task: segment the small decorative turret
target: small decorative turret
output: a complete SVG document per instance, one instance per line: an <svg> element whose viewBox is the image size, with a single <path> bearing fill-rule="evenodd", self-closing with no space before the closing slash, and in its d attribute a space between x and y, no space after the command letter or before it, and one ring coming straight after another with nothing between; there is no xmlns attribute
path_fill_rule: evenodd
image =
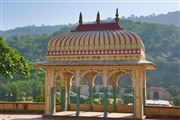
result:
<svg viewBox="0 0 180 120"><path fill-rule="evenodd" d="M116 23L119 23L119 18L118 9L116 9L116 12L115 17L116 15L115 19Z"/></svg>
<svg viewBox="0 0 180 120"><path fill-rule="evenodd" d="M100 15L98 10L96 21L97 24L101 23L100 22Z"/></svg>
<svg viewBox="0 0 180 120"><path fill-rule="evenodd" d="M82 25L83 22L82 17L82 13L80 11L79 20L79 25Z"/></svg>

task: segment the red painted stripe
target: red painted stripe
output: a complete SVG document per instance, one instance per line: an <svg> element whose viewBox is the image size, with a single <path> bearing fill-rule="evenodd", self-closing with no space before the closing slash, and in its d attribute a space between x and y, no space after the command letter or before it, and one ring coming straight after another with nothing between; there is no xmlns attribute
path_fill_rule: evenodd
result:
<svg viewBox="0 0 180 120"><path fill-rule="evenodd" d="M117 31L120 32L123 37L125 44L125 49L126 47L126 38L123 32L121 31Z"/></svg>
<svg viewBox="0 0 180 120"><path fill-rule="evenodd" d="M121 40L120 35L116 32L118 31L114 31L118 37L119 43L121 46Z"/></svg>
<svg viewBox="0 0 180 120"><path fill-rule="evenodd" d="M103 36L104 46L105 44L105 35L104 31L101 32L103 32Z"/></svg>
<svg viewBox="0 0 180 120"><path fill-rule="evenodd" d="M100 35L101 31L98 31L98 44L100 47Z"/></svg>
<svg viewBox="0 0 180 120"><path fill-rule="evenodd" d="M59 37L63 35L59 35L55 36L55 37L51 39L50 44L51 47L53 42L53 41L57 39Z"/></svg>
<svg viewBox="0 0 180 120"><path fill-rule="evenodd" d="M89 33L90 32L85 32L84 36L85 34L85 36L83 40L83 45L85 45L85 41Z"/></svg>
<svg viewBox="0 0 180 120"><path fill-rule="evenodd" d="M68 35L69 33L65 34L61 35L63 36L58 37L55 43L55 47L56 47L59 40L63 37Z"/></svg>
<svg viewBox="0 0 180 120"><path fill-rule="evenodd" d="M129 33L133 36L136 41L136 44L138 44L138 41L136 35L132 32L129 31Z"/></svg>
<svg viewBox="0 0 180 120"><path fill-rule="evenodd" d="M70 46L72 41L74 42L73 45L75 44L75 40L78 38L76 37L80 37L78 36L82 33L80 32L76 32L76 36L74 37L72 37L74 38L70 40L69 44ZM73 40L74 40L74 41L73 41Z"/></svg>
<svg viewBox="0 0 180 120"><path fill-rule="evenodd" d="M79 46L82 38L85 34L84 32L83 32L79 39L78 44Z"/></svg>
<svg viewBox="0 0 180 120"><path fill-rule="evenodd" d="M108 41L110 46L110 42L111 38L110 40L109 32L107 30L106 32L108 36Z"/></svg>
<svg viewBox="0 0 180 120"><path fill-rule="evenodd" d="M96 31L94 35L94 41L93 42L94 46L97 44L95 44L97 31Z"/></svg>
<svg viewBox="0 0 180 120"><path fill-rule="evenodd" d="M132 41L130 33L125 30L124 31L127 35L130 40L131 45L132 43Z"/></svg>
<svg viewBox="0 0 180 120"><path fill-rule="evenodd" d="M116 41L115 38L114 33L111 29L110 31L113 37L114 43L114 45L116 45Z"/></svg>
<svg viewBox="0 0 180 120"><path fill-rule="evenodd" d="M140 54L140 51L142 51L138 48L135 48L131 49L120 49L112 50L114 49L108 50L103 49L105 50L64 50L58 51L54 50L50 50L47 52L49 56L50 55L62 55L60 54L65 55L71 55L69 54L74 55L78 55L76 54L81 55L101 55L105 54L103 55L110 54Z"/></svg>
<svg viewBox="0 0 180 120"><path fill-rule="evenodd" d="M75 33L68 38L66 39L65 40L64 46L67 46L70 44L67 45L67 41L69 40L70 41L75 37L73 36L77 36L77 32L73 32Z"/></svg>
<svg viewBox="0 0 180 120"><path fill-rule="evenodd" d="M62 39L59 39L60 42L58 46L59 48L61 45L63 40L67 37L69 38L72 34L75 34L71 32L65 36L62 37ZM57 44L56 45L57 47Z"/></svg>
<svg viewBox="0 0 180 120"><path fill-rule="evenodd" d="M77 35L75 39L73 39L74 41L73 40L74 44L73 44L75 47L77 42L75 41L79 40L79 37L81 37L83 33L81 32L79 32L78 37Z"/></svg>
<svg viewBox="0 0 180 120"><path fill-rule="evenodd" d="M90 46L90 39L92 35L94 35L95 32L91 32L91 36L90 34L88 41L88 45Z"/></svg>

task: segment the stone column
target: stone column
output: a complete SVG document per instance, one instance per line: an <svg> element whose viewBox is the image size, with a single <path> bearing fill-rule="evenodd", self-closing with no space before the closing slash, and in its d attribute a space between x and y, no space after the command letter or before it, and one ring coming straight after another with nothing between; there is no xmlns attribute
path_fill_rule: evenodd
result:
<svg viewBox="0 0 180 120"><path fill-rule="evenodd" d="M45 87L45 115L50 115L54 113L55 113L56 109L54 99L54 95L55 97L54 92L54 85L53 87L54 79L54 72L51 66L47 66L49 67L46 66L46 74Z"/></svg>
<svg viewBox="0 0 180 120"><path fill-rule="evenodd" d="M80 113L80 81L81 79L80 74L80 70L76 70L75 72L76 86L76 92L77 96L76 101L76 116L78 117Z"/></svg>
<svg viewBox="0 0 180 120"><path fill-rule="evenodd" d="M146 105L147 95L146 82L146 72L144 68L143 73L143 81L144 87L143 85L144 91L144 109Z"/></svg>
<svg viewBox="0 0 180 120"><path fill-rule="evenodd" d="M102 74L103 82L104 98L103 97L104 109L104 118L107 118L108 108L108 99L107 95L108 89L108 74L107 76L108 72L107 70L103 70Z"/></svg>
<svg viewBox="0 0 180 120"><path fill-rule="evenodd" d="M55 113L56 111L56 91L57 87L56 89L57 85L57 81L54 76L52 91L52 96L53 94L52 99L53 102L52 103L53 108L52 106L51 109L52 113Z"/></svg>
<svg viewBox="0 0 180 120"><path fill-rule="evenodd" d="M144 119L145 115L144 117L144 108L143 101L144 103L143 96L143 85L144 87L143 82L143 71L140 67L139 69L134 69L132 73L132 80L134 92L134 105L133 103L134 107L134 119Z"/></svg>

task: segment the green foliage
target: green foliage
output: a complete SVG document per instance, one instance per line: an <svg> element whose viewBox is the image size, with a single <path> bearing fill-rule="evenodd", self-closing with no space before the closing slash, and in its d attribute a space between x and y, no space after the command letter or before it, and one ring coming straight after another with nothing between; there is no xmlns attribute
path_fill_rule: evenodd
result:
<svg viewBox="0 0 180 120"><path fill-rule="evenodd" d="M167 24L173 24L177 26L178 27L180 27L179 20L178 22L179 18L180 11L176 11L174 12L169 12L166 14L161 14L157 15L153 14L148 16L141 16L139 17L132 15L126 19L128 19L134 21L148 22L152 23Z"/></svg>
<svg viewBox="0 0 180 120"><path fill-rule="evenodd" d="M93 103L96 104L101 104L102 103L101 99L97 98L95 99L93 99Z"/></svg>
<svg viewBox="0 0 180 120"><path fill-rule="evenodd" d="M13 29L4 31L0 31L0 37L2 34L4 38L7 38L13 36L21 36L32 35L47 34L52 33L59 30L65 26L63 25L47 26L43 25L41 26L37 26L33 25L31 26L20 27Z"/></svg>
<svg viewBox="0 0 180 120"><path fill-rule="evenodd" d="M45 59L45 56L47 48L47 44L50 38L51 37L46 34L41 34L43 35L26 36L17 36L9 37L7 40L7 41L9 45L10 46L14 48L18 51L24 56L26 56L24 57L32 62L37 61L39 61Z"/></svg>
<svg viewBox="0 0 180 120"><path fill-rule="evenodd" d="M101 98L95 98L94 100L93 98L93 103L96 104L103 104L103 102ZM114 99L110 98L108 100L108 104L111 104L112 105L114 101ZM117 103L117 102L116 101L116 103Z"/></svg>
<svg viewBox="0 0 180 120"><path fill-rule="evenodd" d="M15 73L19 73L23 75L25 77L30 77L30 66L28 61L23 58L25 57L23 57L15 50L7 46L6 42L0 37L0 74L6 76L13 77L11 76Z"/></svg>
<svg viewBox="0 0 180 120"><path fill-rule="evenodd" d="M25 80L21 79L22 80L17 79L19 78L18 75L14 77L15 80L11 81L3 80L5 81L0 84L0 101L23 101L25 100L37 102L43 102L44 100L44 79L45 75L44 70L40 69L31 68L31 77L29 79Z"/></svg>
<svg viewBox="0 0 180 120"><path fill-rule="evenodd" d="M146 48L146 51L147 59L150 60L156 64L158 70L147 72L147 86L162 86L166 88L167 88L171 85L175 85L176 87L180 87L179 81L180 75L180 56L179 52L180 46L180 29L172 25L160 25L156 24L144 23L128 21L124 20L126 21L122 21L123 26L129 30L133 31L138 34L139 34Z"/></svg>
<svg viewBox="0 0 180 120"><path fill-rule="evenodd" d="M176 97L172 97L171 100L175 106L180 106L180 98Z"/></svg>
<svg viewBox="0 0 180 120"><path fill-rule="evenodd" d="M93 94L93 98L103 98L103 96L104 96L102 92L98 92Z"/></svg>
<svg viewBox="0 0 180 120"><path fill-rule="evenodd" d="M80 95L80 102L81 104L85 103L89 103L89 97L84 95Z"/></svg>
<svg viewBox="0 0 180 120"><path fill-rule="evenodd" d="M89 101L89 97L84 95L80 95L80 102L81 104L86 103L90 102ZM70 94L70 102L72 103L76 103L77 95L76 93L72 92Z"/></svg>
<svg viewBox="0 0 180 120"><path fill-rule="evenodd" d="M124 104L133 103L133 95L131 94L125 94L122 96L122 100Z"/></svg>
<svg viewBox="0 0 180 120"><path fill-rule="evenodd" d="M168 90L172 97L174 97L178 96L178 95L180 92L180 88L176 87L178 86L172 85L170 86L169 86L167 90Z"/></svg>
<svg viewBox="0 0 180 120"><path fill-rule="evenodd" d="M39 95L41 96L36 96L36 99L35 97L34 102L45 102L45 98L44 95ZM58 100L57 99L59 98L56 99L57 101L58 104Z"/></svg>
<svg viewBox="0 0 180 120"><path fill-rule="evenodd" d="M56 102L57 104L60 103L60 96L56 96Z"/></svg>
<svg viewBox="0 0 180 120"><path fill-rule="evenodd" d="M13 82L9 82L6 84L0 84L1 90L4 91L0 93L0 97L1 95L0 99L1 99L0 101L24 101L24 100L29 98L31 95L30 90L31 92L31 86L29 85L29 81L11 81Z"/></svg>
<svg viewBox="0 0 180 120"><path fill-rule="evenodd" d="M112 98L110 99L108 99L108 104L111 104L112 105L114 101Z"/></svg>

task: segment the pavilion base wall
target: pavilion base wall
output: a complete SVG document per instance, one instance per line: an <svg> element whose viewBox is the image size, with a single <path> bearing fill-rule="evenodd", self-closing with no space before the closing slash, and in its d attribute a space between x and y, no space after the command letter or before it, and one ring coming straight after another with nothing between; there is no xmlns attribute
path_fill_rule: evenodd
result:
<svg viewBox="0 0 180 120"><path fill-rule="evenodd" d="M146 116L150 118L155 118L153 117L158 118L158 117L161 118L169 118L167 117L179 118L180 120L180 107L169 107L155 106L145 106L145 112Z"/></svg>
<svg viewBox="0 0 180 120"><path fill-rule="evenodd" d="M40 113L44 113L44 103L31 103L15 102L0 102L0 113L38 113L38 114Z"/></svg>
<svg viewBox="0 0 180 120"><path fill-rule="evenodd" d="M39 114L43 114L44 112L44 103L31 103L13 102L0 102L0 113L26 113L35 114L35 113ZM171 107L153 106L145 106L145 115L150 118L157 117L164 118L169 117L180 118L180 107ZM126 113L133 113L133 106L123 105L118 105L117 110L117 112ZM97 104L93 105L93 111L96 112L102 112L104 107L103 106L103 105L102 105ZM89 111L89 104L81 104L80 106L80 110L83 111ZM76 104L70 104L70 109L71 111L75 111L76 109ZM109 112L113 112L113 105L108 105L108 110ZM56 108L57 112L60 112L60 105L56 105Z"/></svg>

